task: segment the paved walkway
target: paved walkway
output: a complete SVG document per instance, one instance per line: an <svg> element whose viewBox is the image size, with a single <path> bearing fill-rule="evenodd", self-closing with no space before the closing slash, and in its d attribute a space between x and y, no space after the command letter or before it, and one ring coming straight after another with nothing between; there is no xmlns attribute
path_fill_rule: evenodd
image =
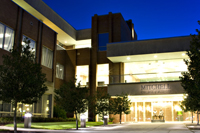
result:
<svg viewBox="0 0 200 133"><path fill-rule="evenodd" d="M91 133L103 133L101 132L110 133L132 133L130 132L139 133L200 133L200 127L199 130L189 130L184 123L124 123L122 124L115 124L104 126L99 126L87 128L79 128L79 130L72 129L66 130L52 130L38 129L34 129L18 128L18 131L21 133L45 133L43 132L48 133L74 133L78 132ZM13 131L13 126L12 128L10 127L0 126L0 129L6 129L12 131ZM195 125L191 125L190 123L190 126L197 126Z"/></svg>

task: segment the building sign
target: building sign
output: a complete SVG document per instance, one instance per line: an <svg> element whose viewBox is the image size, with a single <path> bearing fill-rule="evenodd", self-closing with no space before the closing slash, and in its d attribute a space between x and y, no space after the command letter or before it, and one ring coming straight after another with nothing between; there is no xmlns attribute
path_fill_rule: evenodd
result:
<svg viewBox="0 0 200 133"><path fill-rule="evenodd" d="M111 96L118 95L123 94L121 93L132 95L153 95L170 94L183 94L184 92L184 90L181 85L181 82L175 81L173 82L168 82L150 83L128 83L114 84L108 85L108 92Z"/></svg>
<svg viewBox="0 0 200 133"><path fill-rule="evenodd" d="M153 94L151 93L157 94L167 92L170 90L170 84L148 84L146 85L141 85L141 94L150 94L148 93Z"/></svg>

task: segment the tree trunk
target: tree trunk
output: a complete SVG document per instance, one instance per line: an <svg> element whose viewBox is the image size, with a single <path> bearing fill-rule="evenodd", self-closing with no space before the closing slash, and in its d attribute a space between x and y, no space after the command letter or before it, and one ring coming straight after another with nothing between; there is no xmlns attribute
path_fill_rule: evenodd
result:
<svg viewBox="0 0 200 133"><path fill-rule="evenodd" d="M192 112L192 124L193 122L193 110Z"/></svg>
<svg viewBox="0 0 200 133"><path fill-rule="evenodd" d="M14 106L15 107L14 114L14 133L17 133L17 125L16 118L17 106L17 101L15 99Z"/></svg>
<svg viewBox="0 0 200 133"><path fill-rule="evenodd" d="M77 113L75 113L76 119L76 130L78 130L78 124Z"/></svg>
<svg viewBox="0 0 200 133"><path fill-rule="evenodd" d="M121 123L121 112L120 114L120 125Z"/></svg>
<svg viewBox="0 0 200 133"><path fill-rule="evenodd" d="M103 112L103 117L104 125L105 127L105 121L104 114Z"/></svg>

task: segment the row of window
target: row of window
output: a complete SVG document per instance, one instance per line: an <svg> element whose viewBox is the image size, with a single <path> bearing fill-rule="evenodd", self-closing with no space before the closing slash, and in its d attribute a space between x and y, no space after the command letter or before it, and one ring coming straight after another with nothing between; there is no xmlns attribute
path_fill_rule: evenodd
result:
<svg viewBox="0 0 200 133"><path fill-rule="evenodd" d="M0 48L1 48L8 51L13 48L14 40L14 30L8 27L1 23L0 24ZM53 51L49 49L48 48L43 46L42 49L42 60L41 64L44 66L49 67L47 68L52 68L53 64ZM29 43L30 48L30 52L31 50L35 55L36 49L35 51L36 47L36 42L33 40L24 35L23 34L22 41L22 45L25 45L25 43Z"/></svg>

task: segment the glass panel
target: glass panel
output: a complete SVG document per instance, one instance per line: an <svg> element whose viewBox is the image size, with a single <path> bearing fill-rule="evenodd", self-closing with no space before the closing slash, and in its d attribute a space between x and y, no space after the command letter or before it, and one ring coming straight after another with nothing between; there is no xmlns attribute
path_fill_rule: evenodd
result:
<svg viewBox="0 0 200 133"><path fill-rule="evenodd" d="M30 43L29 42L30 50L30 51L34 52L35 55L36 44L35 41L23 35L23 39L21 40L23 40L22 45L25 45L25 41L29 41Z"/></svg>
<svg viewBox="0 0 200 133"><path fill-rule="evenodd" d="M8 51L11 49L12 49L14 41L14 31L11 29L7 27L6 26L5 38L4 45L4 49Z"/></svg>
<svg viewBox="0 0 200 133"><path fill-rule="evenodd" d="M137 112L138 118L138 122L143 122L143 115L144 111L143 106L143 102L137 102Z"/></svg>
<svg viewBox="0 0 200 133"><path fill-rule="evenodd" d="M104 86L104 85L108 84L109 80L109 65L107 64L98 64L97 67L97 78L98 86Z"/></svg>
<svg viewBox="0 0 200 133"><path fill-rule="evenodd" d="M49 68L52 68L53 62L53 51L52 51L49 49L43 46L42 51L42 65L43 65Z"/></svg>
<svg viewBox="0 0 200 133"><path fill-rule="evenodd" d="M4 25L0 23L0 48L3 48L3 44L4 32L4 28L5 26Z"/></svg>
<svg viewBox="0 0 200 133"><path fill-rule="evenodd" d="M58 63L57 62L56 69L56 77L62 79L63 79L64 71L64 66Z"/></svg>
<svg viewBox="0 0 200 133"><path fill-rule="evenodd" d="M103 34L98 34L98 41L99 51L106 51L107 50L107 46L106 46L109 41L109 33L101 33Z"/></svg>
<svg viewBox="0 0 200 133"><path fill-rule="evenodd" d="M172 104L174 104L170 101L157 101L159 102L154 102L152 103L153 109L153 115L154 115L158 116L153 118L155 119L159 119L159 115L162 110L165 121L172 121Z"/></svg>
<svg viewBox="0 0 200 133"><path fill-rule="evenodd" d="M84 86L88 85L89 78L88 74L89 76L89 66L87 65L83 65L85 66L77 66L76 72L77 84L79 81L81 85Z"/></svg>
<svg viewBox="0 0 200 133"><path fill-rule="evenodd" d="M110 83L117 83L121 82L121 83L140 82L148 82L167 81L173 81L180 80L181 72L187 71L187 67L184 62L183 59L174 59L170 60L164 60L156 61L158 60L153 61L137 62L124 63L124 75L111 75L110 78ZM119 81L118 79L124 79L123 81Z"/></svg>
<svg viewBox="0 0 200 133"><path fill-rule="evenodd" d="M151 121L151 102L145 102L145 112L146 120L144 121Z"/></svg>
<svg viewBox="0 0 200 133"><path fill-rule="evenodd" d="M124 63L124 74L138 74L143 73L141 74L148 73L155 73L162 74L164 72L174 72L179 71L177 72L183 71L187 71L187 67L184 62L183 59L174 59L170 60L164 60L156 61L158 60L142 62L138 62Z"/></svg>

